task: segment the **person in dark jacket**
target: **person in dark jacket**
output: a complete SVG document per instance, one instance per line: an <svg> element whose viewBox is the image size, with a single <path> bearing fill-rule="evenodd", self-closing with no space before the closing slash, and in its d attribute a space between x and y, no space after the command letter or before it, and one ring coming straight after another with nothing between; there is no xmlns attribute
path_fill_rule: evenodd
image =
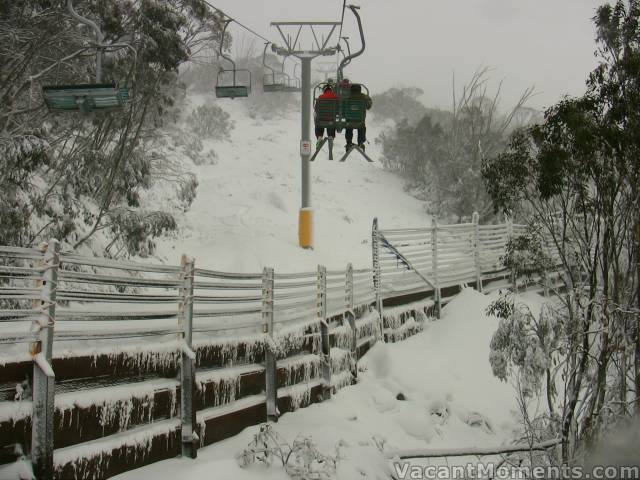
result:
<svg viewBox="0 0 640 480"><path fill-rule="evenodd" d="M349 98L352 100L363 100L367 111L372 107L372 99L366 94L362 92L361 85L357 84L353 84L350 89L351 93ZM364 151L366 139L366 127L364 124L362 127L357 129L357 146ZM353 128L345 128L346 150L348 151L353 145ZM366 117L366 111L365 113L365 119Z"/></svg>
<svg viewBox="0 0 640 480"><path fill-rule="evenodd" d="M338 96L334 92L330 84L324 86L323 93L317 98L320 100L325 99L329 99L333 100L338 101ZM318 149L322 141L324 134L325 127L317 126L315 128L315 133L317 140L316 145L316 149ZM335 139L336 130L333 128L327 127L327 136L331 138L332 140Z"/></svg>

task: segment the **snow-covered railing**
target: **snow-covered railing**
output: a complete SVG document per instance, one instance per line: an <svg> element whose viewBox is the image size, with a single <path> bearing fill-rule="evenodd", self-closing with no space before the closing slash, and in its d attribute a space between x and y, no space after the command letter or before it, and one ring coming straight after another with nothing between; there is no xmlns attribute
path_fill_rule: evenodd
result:
<svg viewBox="0 0 640 480"><path fill-rule="evenodd" d="M141 376L133 394L123 396L126 389L105 392L105 404L94 409L107 425L116 410L134 412L136 418L120 417L110 433L94 431L92 441L117 433L122 439L121 450L139 437L151 444L153 434L176 440L184 456L195 457L198 447L221 438L216 429L225 418L237 418L241 411L243 420L232 428L265 416L276 419L281 410L299 407L317 397L328 398L334 390L350 384L357 373L356 360L380 337L396 342L421 330L427 315L438 314L445 295L451 295L454 287L468 282L480 289L493 287L497 277L513 282L501 261L508 239L524 232L524 225L480 225L476 215L472 223L452 225L433 224L423 228L379 230L374 221L371 269L326 270L322 265L314 272L288 273L266 268L261 273L230 273L197 268L194 260L184 256L180 265L174 266L86 257L62 252L55 240L39 249L0 247L0 343L5 347L0 356L0 368L8 362L33 363L33 402L21 402L8 418L21 422L30 403L32 432L32 458L37 472L53 472L53 428L49 428L55 415L80 418L79 409L88 408L88 400L101 397L96 388L78 394L75 404L54 395L55 360L86 359L103 373L111 371L118 381L127 381L98 352L112 352L121 370ZM71 449L87 440L67 439L57 461L74 457L75 466L57 464L58 473L86 467ZM146 434L140 433L150 425L154 400L166 403L164 416ZM109 454L95 456L109 466ZM28 388L20 387L19 398L29 395Z"/></svg>
<svg viewBox="0 0 640 480"><path fill-rule="evenodd" d="M150 420L154 398L172 398L171 417L180 416L166 424L168 438L175 438L177 425L184 455L194 457L212 420L266 403L268 417L277 417L282 399L288 398L293 409L310 399L311 389L319 387L325 399L332 391L351 383L357 371L356 360L379 336L374 316L368 313L375 298L371 269L327 270L320 266L315 272L281 273L268 268L261 273L232 273L196 268L194 260L184 256L180 266L162 265L88 257L60 252L57 240L39 249L0 247L0 343L11 346L0 355L0 363L33 361L34 377L32 411L32 455L35 471L68 475L69 467L58 462L74 456L72 439L63 440L68 447L53 460L53 416L72 417L88 407L83 398L105 398L105 405L94 410L106 422L116 422L116 432L144 429L143 413L146 404ZM165 372L177 371L179 381L149 378L131 389L147 388L147 401L135 393L121 399L122 392L103 388L75 393L72 403L54 396L55 360L91 357L94 365L85 365L89 372L103 355L103 351L138 374L153 375L158 365ZM239 397L243 376L251 376L253 383L263 374L265 393ZM25 401L12 406L2 402L12 421L23 421ZM110 413L120 404L136 415L135 420ZM75 468L85 468L79 456ZM365 315L357 321L356 311Z"/></svg>
<svg viewBox="0 0 640 480"><path fill-rule="evenodd" d="M441 225L434 218L430 227L395 229L379 229L376 218L372 232L376 294L382 300L411 294L432 292L438 315L442 304L442 290L459 284L474 284L479 291L483 290L485 281L509 274L501 259L505 253L505 248L510 238L523 234L526 227L509 222L497 225L479 225L478 215L474 214L472 223Z"/></svg>

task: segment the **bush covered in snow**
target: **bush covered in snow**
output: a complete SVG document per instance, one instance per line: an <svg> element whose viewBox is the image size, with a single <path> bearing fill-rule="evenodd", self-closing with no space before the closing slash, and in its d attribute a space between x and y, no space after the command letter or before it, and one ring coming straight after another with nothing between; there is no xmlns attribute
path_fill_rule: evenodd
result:
<svg viewBox="0 0 640 480"><path fill-rule="evenodd" d="M217 105L201 105L192 111L188 117L186 122L191 131L201 138L208 139L222 140L227 139L231 131L235 125L231 119L229 114Z"/></svg>
<svg viewBox="0 0 640 480"><path fill-rule="evenodd" d="M235 456L241 467L246 467L256 462L260 462L270 466L276 461L282 465L289 476L295 480L329 480L335 476L337 462L339 457L334 457L322 454L317 448L310 437L304 437L295 439L292 445L288 444L285 439L276 432L270 424L263 424L246 449Z"/></svg>

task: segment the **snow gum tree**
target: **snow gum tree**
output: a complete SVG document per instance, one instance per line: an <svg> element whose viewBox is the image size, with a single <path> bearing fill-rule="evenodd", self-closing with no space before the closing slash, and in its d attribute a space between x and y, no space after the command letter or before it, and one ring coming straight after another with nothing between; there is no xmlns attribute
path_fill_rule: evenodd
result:
<svg viewBox="0 0 640 480"><path fill-rule="evenodd" d="M551 392L557 387L560 393L552 398L549 410L558 410L557 428L562 440L562 462L570 462L615 422L640 413L640 215L638 190L640 166L640 1L620 0L613 5L606 4L598 8L594 21L596 26L598 67L588 76L586 93L578 98L565 98L545 112L543 123L513 133L507 151L484 162L482 174L495 208L507 214L526 213L533 227L520 247L529 263L543 251L526 245L547 245L554 259L554 268L545 267L545 274L558 273L562 284L554 293L552 324L559 322L558 348L544 352L548 357L542 364L547 365L554 356L561 368L557 379L552 376ZM523 362L514 352L519 351L533 320L524 321L517 308L505 313L504 320L492 343L497 366L504 364L532 370L537 369L534 359ZM504 376L506 371L499 367L496 374Z"/></svg>
<svg viewBox="0 0 640 480"><path fill-rule="evenodd" d="M531 113L523 111L523 106L532 93L531 89L525 91L517 103L505 114L499 113L500 86L491 94L489 87L489 68L482 68L475 72L467 84L458 93L454 85L452 108L449 113L428 108L419 122L410 122L411 116L420 113L415 106L417 94L422 92L416 89L392 90L380 96L383 101L383 107L392 100L407 109L407 114L390 134L384 134L377 140L382 143L385 166L406 178L408 187L418 192L427 202L428 210L433 214L450 217L455 221L461 221L477 210L484 219L493 215L492 203L483 185L481 170L483 160L502 152L506 146L508 133L512 125L532 117ZM387 111L382 113L391 118L403 118L394 108L386 107ZM374 98L374 110L378 108Z"/></svg>
<svg viewBox="0 0 640 480"><path fill-rule="evenodd" d="M52 114L45 108L41 93L41 86L95 83L95 36L92 30L72 19L63 0L22 0L0 2L0 243L28 246L52 237L58 237L68 249L89 248L113 255L150 254L154 248L153 237L177 227L172 213L186 208L195 195L196 179L161 148L169 126L177 116L184 93L178 79L178 68L202 48L216 46L220 40L220 19L209 11L201 0L120 0L116 1L76 0L74 5L79 14L92 20L102 29L107 44L127 44L133 47L104 52L103 81L130 87L130 101L122 111L84 115L78 113ZM156 202L146 202L147 192L163 183L163 200Z"/></svg>

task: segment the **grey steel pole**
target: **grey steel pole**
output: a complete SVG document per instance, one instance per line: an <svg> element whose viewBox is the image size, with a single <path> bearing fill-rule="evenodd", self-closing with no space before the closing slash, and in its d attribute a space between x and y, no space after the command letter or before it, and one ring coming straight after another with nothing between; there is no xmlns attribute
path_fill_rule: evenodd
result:
<svg viewBox="0 0 640 480"><path fill-rule="evenodd" d="M294 56L301 60L301 139L300 144L301 166L301 206L299 214L299 245L303 248L313 248L313 212L311 206L311 173L310 160L313 152L310 129L311 117L311 97L312 93L311 84L311 63L314 58L321 55L330 56L337 52L337 47L328 47L331 36L341 22L272 22L271 25L277 28L286 47L281 48L274 44L272 50L276 53L285 57ZM314 36L315 46L310 50L298 50L295 48L299 45L298 38L301 30L305 26L309 27ZM322 37L322 42L320 42L314 30L314 26L331 27L329 34ZM298 27L298 32L293 42L291 35L285 35L281 27L294 26Z"/></svg>
<svg viewBox="0 0 640 480"><path fill-rule="evenodd" d="M303 55L299 57L301 61L301 86L302 90L301 103L301 140L300 144L301 164L301 207L299 217L299 245L304 248L313 248L313 212L311 208L311 168L310 159L312 151L310 136L311 106L311 65L312 57Z"/></svg>
<svg viewBox="0 0 640 480"><path fill-rule="evenodd" d="M302 84L302 116L301 141L310 141L311 97L311 58L301 57L302 67L302 74L301 78ZM311 152L307 153L301 150L302 174L302 208L307 208L311 207L311 201L310 164L309 160Z"/></svg>

